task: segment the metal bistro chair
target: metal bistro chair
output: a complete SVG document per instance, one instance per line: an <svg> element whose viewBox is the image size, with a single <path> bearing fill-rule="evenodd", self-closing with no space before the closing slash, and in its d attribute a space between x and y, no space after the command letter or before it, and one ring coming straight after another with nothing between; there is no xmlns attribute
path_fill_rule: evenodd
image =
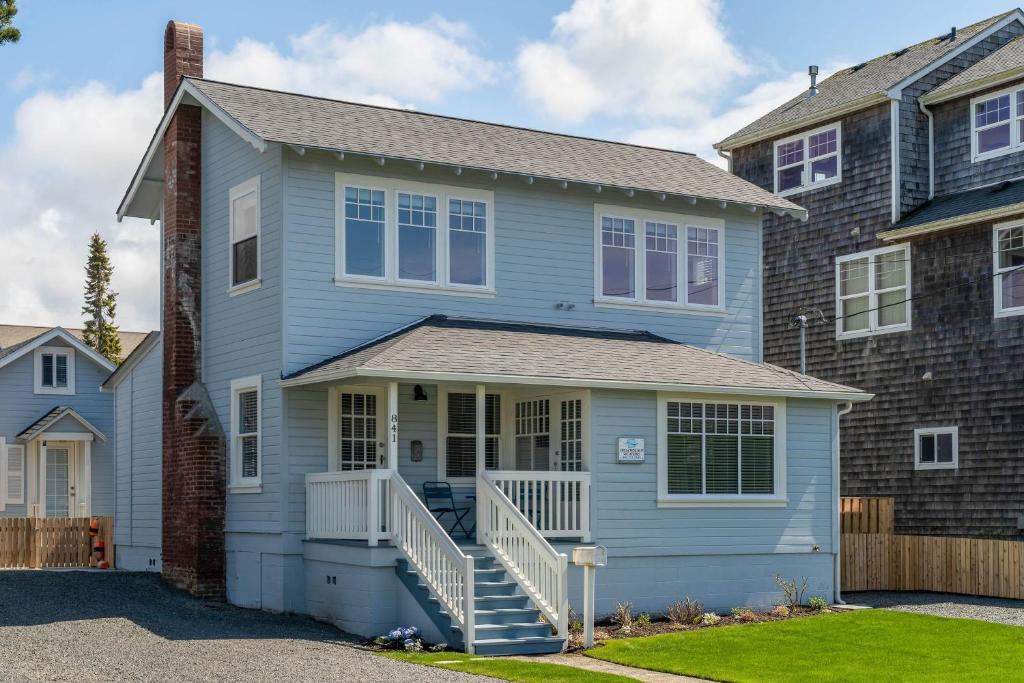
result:
<svg viewBox="0 0 1024 683"><path fill-rule="evenodd" d="M447 514L452 514L455 519L448 531L449 535L453 534L456 528L460 528L466 539L471 538L471 531L467 530L462 521L473 508L468 505L456 506L450 484L446 482L432 481L423 483L424 502L428 509L442 525L441 519Z"/></svg>

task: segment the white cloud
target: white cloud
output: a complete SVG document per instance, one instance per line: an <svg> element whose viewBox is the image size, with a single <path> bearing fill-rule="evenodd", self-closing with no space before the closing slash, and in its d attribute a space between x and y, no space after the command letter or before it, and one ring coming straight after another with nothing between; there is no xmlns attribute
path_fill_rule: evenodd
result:
<svg viewBox="0 0 1024 683"><path fill-rule="evenodd" d="M520 89L525 96L540 105L550 115L565 122L578 123L593 115L657 121L669 117L696 120L707 114L709 104L735 77L747 74L751 69L729 40L720 21L720 4L715 0L576 0L569 10L556 16L550 40L525 44L516 58Z"/></svg>
<svg viewBox="0 0 1024 683"><path fill-rule="evenodd" d="M0 280L0 323L81 325L82 290L89 235L97 229L108 242L114 267L114 289L120 293L117 320L123 329L146 330L159 325L159 228L135 219L117 225L113 213L162 113L162 75L152 74L138 87L118 91L96 81L62 91L41 91L23 100L16 110L13 136L0 149ZM472 88L493 78L496 68L467 47L475 41L467 26L437 18L420 25L392 22L369 26L357 34L318 26L292 40L288 51L245 38L225 52L215 51L207 55L206 74L211 78L386 104L436 102L449 93ZM32 72L14 78L10 86L28 87L38 82Z"/></svg>

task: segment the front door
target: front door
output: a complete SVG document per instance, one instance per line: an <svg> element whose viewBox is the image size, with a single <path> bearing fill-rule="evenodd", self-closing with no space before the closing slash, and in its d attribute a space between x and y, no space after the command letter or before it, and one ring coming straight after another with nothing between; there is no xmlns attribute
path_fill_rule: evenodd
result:
<svg viewBox="0 0 1024 683"><path fill-rule="evenodd" d="M46 498L45 503L46 517L65 517L74 516L76 504L75 473L75 453L74 444L68 443L49 443L46 448L45 473Z"/></svg>
<svg viewBox="0 0 1024 683"><path fill-rule="evenodd" d="M344 471L371 469L386 466L386 425L382 416L384 411L383 405L382 392L375 390L347 390L341 389L338 394L339 437L338 442L338 458L337 469Z"/></svg>
<svg viewBox="0 0 1024 683"><path fill-rule="evenodd" d="M517 470L540 471L582 471L584 467L584 413L586 402L583 394L576 393L517 400L515 407L515 453Z"/></svg>

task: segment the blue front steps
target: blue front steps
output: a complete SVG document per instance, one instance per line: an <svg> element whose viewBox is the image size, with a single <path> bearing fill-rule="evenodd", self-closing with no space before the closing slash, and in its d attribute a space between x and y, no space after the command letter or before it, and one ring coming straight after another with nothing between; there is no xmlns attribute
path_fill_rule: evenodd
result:
<svg viewBox="0 0 1024 683"><path fill-rule="evenodd" d="M553 636L551 626L540 618L540 613L485 548L478 546L465 546L461 550L474 558L475 610L476 638L474 642L474 652L479 655L520 655L554 653L562 651L564 644L563 637ZM399 578L421 605L441 632L449 634L448 645L455 649L464 649L462 631L441 608L437 599L432 597L414 569L410 568L406 560L401 559L397 561L396 572Z"/></svg>

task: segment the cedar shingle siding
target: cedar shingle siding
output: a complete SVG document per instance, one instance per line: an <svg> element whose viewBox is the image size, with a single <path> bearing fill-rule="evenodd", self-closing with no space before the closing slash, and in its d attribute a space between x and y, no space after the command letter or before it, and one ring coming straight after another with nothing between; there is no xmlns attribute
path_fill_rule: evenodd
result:
<svg viewBox="0 0 1024 683"><path fill-rule="evenodd" d="M988 222L911 239L912 330L839 341L833 323L810 326L807 337L807 372L813 376L877 394L871 402L858 404L842 424L842 494L895 496L897 532L1020 538L1019 518L1024 512L1024 317L993 318L992 222ZM887 245L875 235L891 227L890 106L886 103L842 117L842 183L789 197L810 211L808 223L770 215L764 221L765 361L793 369L799 368L799 333L789 325L799 306L819 307L831 322L835 315L835 257ZM904 216L928 198L928 121L918 108L917 98L1023 33L1020 24L1010 24L904 90L900 108L900 207ZM934 105L937 196L1024 175L1024 153L1013 153L979 164L970 164L969 96ZM954 470L914 470L914 428L949 425L959 426L959 468ZM767 189L772 189L772 141L766 141L733 150L733 172Z"/></svg>

